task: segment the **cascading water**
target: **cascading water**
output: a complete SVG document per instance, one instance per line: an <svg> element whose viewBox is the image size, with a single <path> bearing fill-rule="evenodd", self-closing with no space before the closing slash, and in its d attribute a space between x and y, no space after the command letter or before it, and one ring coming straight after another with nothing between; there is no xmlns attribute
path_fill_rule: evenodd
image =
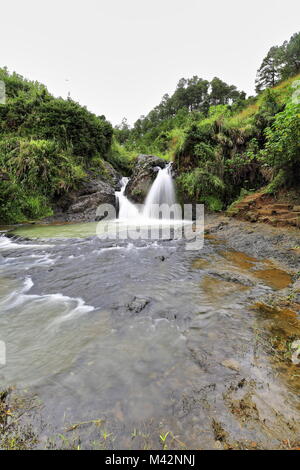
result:
<svg viewBox="0 0 300 470"><path fill-rule="evenodd" d="M136 206L128 200L124 193L125 193L125 189L127 184L130 178L124 177L121 180L121 190L116 192L115 194L118 201L119 209L119 219L135 219L139 217L139 212Z"/></svg>
<svg viewBox="0 0 300 470"><path fill-rule="evenodd" d="M121 180L121 190L116 192L116 197L118 201L119 209L119 219L123 220L134 219L138 219L143 220L156 218L153 209L154 208L159 205L164 204L168 205L169 207L176 203L174 184L171 174L171 162L164 169L159 168L158 173L147 196L143 212L141 214L137 207L131 202L128 199L125 195L125 188L130 178L123 177Z"/></svg>
<svg viewBox="0 0 300 470"><path fill-rule="evenodd" d="M176 203L175 192L173 180L171 174L171 168L172 162L163 169L159 168L157 176L147 196L143 213L144 218L153 218L153 209L156 205L167 204L169 207Z"/></svg>

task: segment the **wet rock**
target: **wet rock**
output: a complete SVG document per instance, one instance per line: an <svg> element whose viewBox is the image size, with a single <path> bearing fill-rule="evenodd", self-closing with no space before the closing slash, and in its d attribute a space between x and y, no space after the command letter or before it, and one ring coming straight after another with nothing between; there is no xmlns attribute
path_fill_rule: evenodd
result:
<svg viewBox="0 0 300 470"><path fill-rule="evenodd" d="M208 273L213 276L221 279L225 281L239 284L245 286L250 287L254 286L254 283L248 277L241 274L234 274L227 272L221 273L223 272L217 272L213 271Z"/></svg>
<svg viewBox="0 0 300 470"><path fill-rule="evenodd" d="M145 200L151 186L156 177L158 169L166 167L166 162L162 159L156 156L148 155L138 155L131 179L130 180L126 187L125 194L128 198L137 203L144 203Z"/></svg>
<svg viewBox="0 0 300 470"><path fill-rule="evenodd" d="M62 221L69 222L78 221L87 222L99 220L96 213L98 207L102 204L109 204L116 207L115 188L111 183L100 179L94 178L83 183L78 189L67 194L57 200L54 209L54 215L44 220L44 222Z"/></svg>
<svg viewBox="0 0 300 470"><path fill-rule="evenodd" d="M296 340L291 344L291 348L293 352L291 359L293 363L293 364L298 365L300 364L300 340Z"/></svg>
<svg viewBox="0 0 300 470"><path fill-rule="evenodd" d="M139 313L149 304L149 300L147 299L142 298L134 297L132 301L128 304L127 305L127 309L132 312L135 313Z"/></svg>
<svg viewBox="0 0 300 470"><path fill-rule="evenodd" d="M293 285L293 290L298 293L300 293L300 279L298 279Z"/></svg>
<svg viewBox="0 0 300 470"><path fill-rule="evenodd" d="M240 371L240 364L234 359L227 359L223 361L222 362L221 364L225 367L235 371L238 372Z"/></svg>

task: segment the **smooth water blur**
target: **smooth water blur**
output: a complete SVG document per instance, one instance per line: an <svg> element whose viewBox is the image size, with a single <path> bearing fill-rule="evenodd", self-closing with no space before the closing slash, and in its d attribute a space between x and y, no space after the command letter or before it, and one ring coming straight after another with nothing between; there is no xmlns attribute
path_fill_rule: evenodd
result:
<svg viewBox="0 0 300 470"><path fill-rule="evenodd" d="M118 201L119 207L119 219L123 220L124 219L126 220L135 219L139 217L139 212L136 206L131 202L129 200L125 195L124 193L129 180L129 178L123 177L121 180L121 189L120 191L116 191L116 197Z"/></svg>
<svg viewBox="0 0 300 470"><path fill-rule="evenodd" d="M156 218L153 213L155 206L166 204L168 207L172 207L176 202L174 183L171 174L171 162L163 169L159 168L157 176L148 194L145 202L145 206L143 212L143 217L148 218Z"/></svg>
<svg viewBox="0 0 300 470"><path fill-rule="evenodd" d="M247 307L249 300L271 290L269 286L252 276L249 282L239 283L221 278L229 271L239 275L246 273L223 256L224 246L214 244L207 240L201 252L186 252L183 241L105 241L95 237L76 239L79 232L77 225L36 227L18 229L17 234L34 237L35 241L0 238L0 340L5 341L7 350L7 365L0 368L1 386L13 384L35 392L44 403L43 416L56 432L61 432L66 424L101 418L106 420L106 427L116 434L115 447L127 448L131 446L130 437L133 429L147 429L154 438L153 445L159 445L159 430L171 430L190 446L198 446L200 431L204 445L211 446L211 406L222 416L224 409L221 393L232 378L232 372L221 365L224 358L238 358L242 369L252 368L252 350L244 346L253 342L253 315ZM90 233L91 224L81 224L80 233ZM56 237L46 241L37 239L47 235ZM241 430L230 423L238 435Z"/></svg>

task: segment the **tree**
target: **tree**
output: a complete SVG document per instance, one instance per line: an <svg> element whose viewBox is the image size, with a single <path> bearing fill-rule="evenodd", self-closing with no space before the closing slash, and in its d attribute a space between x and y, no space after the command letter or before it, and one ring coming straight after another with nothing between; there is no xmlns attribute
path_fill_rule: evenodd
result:
<svg viewBox="0 0 300 470"><path fill-rule="evenodd" d="M284 43L284 48L285 52L284 63L281 74L283 79L285 79L291 76L295 75L300 72L300 33L295 33L291 38L289 42Z"/></svg>
<svg viewBox="0 0 300 470"><path fill-rule="evenodd" d="M300 72L300 33L295 33L290 39L289 41L285 41L281 46L274 46L269 50L260 67L257 73L256 84L256 92L258 93L266 88L275 86L279 82L284 79L286 79Z"/></svg>
<svg viewBox="0 0 300 470"><path fill-rule="evenodd" d="M263 89L269 87L274 87L281 77L281 70L283 58L283 51L282 47L274 46L269 51L267 55L264 59L257 73L256 84L256 92L259 93Z"/></svg>
<svg viewBox="0 0 300 470"><path fill-rule="evenodd" d="M126 117L125 116L122 120L121 124L115 126L114 131L118 141L122 144L127 140L130 134L130 127L129 125Z"/></svg>

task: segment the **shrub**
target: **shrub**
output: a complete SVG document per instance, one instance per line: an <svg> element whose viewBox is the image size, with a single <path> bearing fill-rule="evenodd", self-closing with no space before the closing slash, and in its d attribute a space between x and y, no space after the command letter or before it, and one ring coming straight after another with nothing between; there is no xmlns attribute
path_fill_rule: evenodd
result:
<svg viewBox="0 0 300 470"><path fill-rule="evenodd" d="M181 174L177 179L177 183L178 189L183 199L186 200L202 203L208 203L209 206L214 207L218 208L213 210L220 210L222 206L221 197L225 188L224 182L217 176L205 170L197 168L194 171Z"/></svg>
<svg viewBox="0 0 300 470"><path fill-rule="evenodd" d="M281 175L280 179L283 185L283 180L285 180L285 184L299 183L300 157L300 104L288 103L283 112L278 113L275 118L274 122L271 127L268 127L265 132L266 138L266 143L265 148L261 151L260 156L263 161L274 168L276 173Z"/></svg>

